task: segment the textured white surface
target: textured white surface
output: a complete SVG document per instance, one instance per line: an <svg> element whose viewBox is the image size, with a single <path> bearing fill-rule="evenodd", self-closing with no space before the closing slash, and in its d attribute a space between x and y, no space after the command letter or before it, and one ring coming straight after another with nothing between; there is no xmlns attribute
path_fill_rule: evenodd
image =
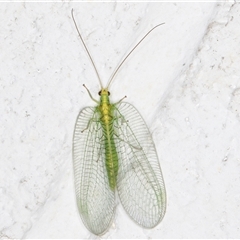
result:
<svg viewBox="0 0 240 240"><path fill-rule="evenodd" d="M124 56L150 28L161 22L167 23L153 32L137 49L120 70L110 89L113 103L127 94L127 101L131 103L141 112L151 131L157 148L166 185L168 201L166 215L161 224L150 230L142 229L131 221L119 203L114 224L104 238L236 238L240 236L240 190L240 62L240 5L231 1L224 3L62 3L1 3L0 14L0 64L1 68L0 81L0 136L1 140L0 171L0 238L94 238L83 225L78 214L75 200L71 151L72 145L72 134L76 118L81 108L94 104L81 84L86 84L96 98L99 90L99 85L92 67L79 39L69 12L74 8L76 20L94 59L105 85L114 69Z"/></svg>

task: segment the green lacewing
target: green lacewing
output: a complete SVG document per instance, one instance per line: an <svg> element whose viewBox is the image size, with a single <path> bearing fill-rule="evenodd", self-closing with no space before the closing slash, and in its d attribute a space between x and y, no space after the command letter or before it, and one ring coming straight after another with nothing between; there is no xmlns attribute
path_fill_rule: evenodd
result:
<svg viewBox="0 0 240 240"><path fill-rule="evenodd" d="M93 98L90 92L84 84L91 99L97 103L97 107L86 107L81 110L76 121L73 137L73 158L76 198L79 212L82 220L87 229L95 235L102 235L108 230L112 223L114 216L116 206L115 199L117 193L121 203L126 212L133 221L144 228L152 228L159 224L163 218L166 210L166 192L162 174L155 146L148 128L143 119L136 108L130 104L122 101L124 98L116 103L110 103L109 96L109 88L112 81L117 72L127 58L133 51L146 37L149 33L162 24L157 25L149 31L127 55L117 68L108 82L107 87L103 87L102 83L95 65L88 49L77 26L72 9L72 18L80 38L94 68L100 84L101 89L99 93L100 97L99 101Z"/></svg>

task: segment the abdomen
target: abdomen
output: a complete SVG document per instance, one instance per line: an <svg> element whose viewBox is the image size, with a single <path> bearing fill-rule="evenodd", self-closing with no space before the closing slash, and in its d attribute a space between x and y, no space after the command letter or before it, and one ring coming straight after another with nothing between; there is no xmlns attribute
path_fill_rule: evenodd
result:
<svg viewBox="0 0 240 240"><path fill-rule="evenodd" d="M104 131L105 151L105 163L108 176L109 184L110 187L113 191L115 189L117 181L118 167L118 158L115 144L113 136L114 132L112 123L109 124L104 126L103 125L105 124L102 124Z"/></svg>

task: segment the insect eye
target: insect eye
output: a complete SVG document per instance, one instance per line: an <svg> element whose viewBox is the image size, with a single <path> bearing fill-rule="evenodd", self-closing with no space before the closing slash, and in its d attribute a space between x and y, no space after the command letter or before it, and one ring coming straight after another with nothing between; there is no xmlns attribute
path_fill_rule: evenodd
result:
<svg viewBox="0 0 240 240"><path fill-rule="evenodd" d="M108 96L110 96L110 92L108 90Z"/></svg>
<svg viewBox="0 0 240 240"><path fill-rule="evenodd" d="M98 95L101 96L101 91L100 92L99 90Z"/></svg>

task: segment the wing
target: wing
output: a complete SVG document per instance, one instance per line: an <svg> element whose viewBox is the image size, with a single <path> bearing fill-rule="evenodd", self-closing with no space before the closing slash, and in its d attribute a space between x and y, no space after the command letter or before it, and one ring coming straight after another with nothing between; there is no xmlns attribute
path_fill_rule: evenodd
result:
<svg viewBox="0 0 240 240"><path fill-rule="evenodd" d="M154 227L163 219L166 208L166 195L164 183L155 147L149 130L141 116L134 106L128 103L115 104L115 113L116 119L114 126L116 133L115 139L119 158L119 167L117 187L120 200L125 210L134 221L143 227L148 228Z"/></svg>
<svg viewBox="0 0 240 240"><path fill-rule="evenodd" d="M110 189L105 164L105 153L102 128L99 119L99 114L96 108L87 107L80 112L76 122L73 139L73 162L74 168L75 186L78 209L85 226L93 233L97 235L103 234L109 227L113 219L115 207L115 193Z"/></svg>

